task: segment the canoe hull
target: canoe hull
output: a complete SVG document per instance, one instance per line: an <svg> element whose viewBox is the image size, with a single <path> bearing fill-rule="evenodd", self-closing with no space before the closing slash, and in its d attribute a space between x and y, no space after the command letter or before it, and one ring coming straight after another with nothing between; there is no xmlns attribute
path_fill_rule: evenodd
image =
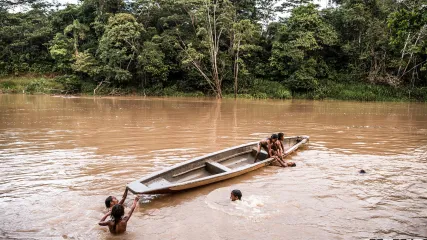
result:
<svg viewBox="0 0 427 240"><path fill-rule="evenodd" d="M164 170L152 174L135 181L128 184L127 188L135 194L160 194L177 192L206 185L236 177L269 165L275 159L267 157L266 153L261 153L259 157L260 161L254 163L255 149L258 142L254 142L245 144L202 156ZM289 155L303 145L309 140L308 136L285 137L285 154Z"/></svg>

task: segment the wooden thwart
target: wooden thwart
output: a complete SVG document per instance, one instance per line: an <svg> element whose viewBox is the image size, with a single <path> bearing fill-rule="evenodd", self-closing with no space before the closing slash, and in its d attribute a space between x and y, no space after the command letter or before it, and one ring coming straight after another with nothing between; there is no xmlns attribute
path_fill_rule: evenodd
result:
<svg viewBox="0 0 427 240"><path fill-rule="evenodd" d="M213 174L216 174L231 171L231 169L223 165L216 162L210 161L205 163L207 171Z"/></svg>
<svg viewBox="0 0 427 240"><path fill-rule="evenodd" d="M175 178L200 169L205 168L205 165L202 165L197 167L178 173L173 175L172 177ZM215 162L217 162L219 163L227 160L231 158L246 154L251 152L253 150L250 150L246 151L231 155L220 159Z"/></svg>

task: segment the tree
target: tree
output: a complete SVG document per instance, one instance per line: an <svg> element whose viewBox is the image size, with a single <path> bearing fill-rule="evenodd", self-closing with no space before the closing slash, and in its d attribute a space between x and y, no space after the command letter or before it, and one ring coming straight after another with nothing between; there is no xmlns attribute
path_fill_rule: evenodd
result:
<svg viewBox="0 0 427 240"><path fill-rule="evenodd" d="M7 11L8 7L0 8L0 74L5 74L12 73L16 74L28 72L51 72L53 63L49 53L48 43L54 36L50 22L46 10L48 6L40 3L33 5L29 11L25 12L12 13Z"/></svg>
<svg viewBox="0 0 427 240"><path fill-rule="evenodd" d="M233 45L232 47L234 55L234 66L233 70L234 80L234 92L235 98L237 98L238 84L239 68L239 64L243 63L241 57L240 59L241 50L245 51L252 50L258 47L252 44L254 41L256 36L259 35L258 32L259 30L256 25L252 24L250 20L245 19L238 22L234 24L232 29L233 35L232 40L233 38Z"/></svg>
<svg viewBox="0 0 427 240"><path fill-rule="evenodd" d="M235 10L228 0L217 1L205 0L196 1L191 4L196 3L197 8L191 11L187 11L192 21L195 28L196 40L188 43L181 39L181 46L185 57L183 62L186 64L192 64L203 77L209 85L215 94L217 98L222 98L222 82L226 73L227 64L230 60L226 52L222 50L221 46L232 26L231 24Z"/></svg>
<svg viewBox="0 0 427 240"><path fill-rule="evenodd" d="M56 61L56 69L60 71L66 73L69 69L70 71L70 65L72 64L73 60L73 49L72 45L73 45L72 41L61 33L57 33L54 38L51 42L50 45L51 45L49 49L51 57Z"/></svg>
<svg viewBox="0 0 427 240"><path fill-rule="evenodd" d="M410 79L411 86L414 86L416 80L423 78L421 72L426 70L427 62L427 6L417 3L417 1L408 1L409 3L400 5L402 7L389 15L388 22L388 26L391 31L391 45L397 49L401 49L401 58L396 62L398 66L395 74L399 82L405 78Z"/></svg>
<svg viewBox="0 0 427 240"><path fill-rule="evenodd" d="M141 52L138 56L138 63L143 74L144 79L144 83L147 77L153 80L157 80L162 82L167 80L169 69L167 65L164 62L165 55L164 54L156 43L150 41L146 41L143 46Z"/></svg>
<svg viewBox="0 0 427 240"><path fill-rule="evenodd" d="M319 77L327 77L327 72L321 52L326 46L330 46L336 43L337 39L337 35L332 26L326 23L321 17L315 4L308 4L296 8L292 10L292 15L282 23L273 42L272 55L269 63L278 71L279 76L285 77L285 83L293 90L300 91L314 90L318 84ZM320 74L326 72L326 76Z"/></svg>
<svg viewBox="0 0 427 240"><path fill-rule="evenodd" d="M70 34L73 36L73 40L75 55L76 57L78 54L79 39L80 40L84 40L86 35L85 33L89 31L89 27L84 24L82 24L78 21L80 20L74 20L72 24L68 25L64 30L64 33L65 35Z"/></svg>
<svg viewBox="0 0 427 240"><path fill-rule="evenodd" d="M390 61L393 54L389 48L389 31L386 20L390 12L395 8L396 4L395 0L384 0L380 1L372 0L368 1L358 0L339 0L340 7L336 9L330 9L325 12L325 17L335 28L339 34L339 54L333 55L341 64L336 64L335 69L343 72L347 75L352 76L351 78L357 81L364 81L368 80L372 83L387 83L392 84L393 80L387 72Z"/></svg>
<svg viewBox="0 0 427 240"><path fill-rule="evenodd" d="M104 33L99 43L98 52L100 61L103 66L102 72L106 80L113 80L119 83L129 81L132 77L131 68L135 66L139 48L139 40L141 36L141 31L144 31L144 28L136 22L136 20L131 14L121 13L113 16L108 20L108 24Z"/></svg>

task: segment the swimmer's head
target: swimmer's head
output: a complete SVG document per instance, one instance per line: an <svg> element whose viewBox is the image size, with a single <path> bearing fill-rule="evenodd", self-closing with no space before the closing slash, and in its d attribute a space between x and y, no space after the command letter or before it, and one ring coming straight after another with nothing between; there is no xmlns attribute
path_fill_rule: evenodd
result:
<svg viewBox="0 0 427 240"><path fill-rule="evenodd" d="M235 189L235 190L232 191L230 197L230 198L232 201L241 200L242 196L242 194L240 190Z"/></svg>
<svg viewBox="0 0 427 240"><path fill-rule="evenodd" d="M276 134L272 134L271 137L272 140L277 140L278 139L278 135Z"/></svg>
<svg viewBox="0 0 427 240"><path fill-rule="evenodd" d="M118 201L116 197L112 196L110 196L106 198L105 203L106 208L110 208L110 207L115 205L118 204L119 201Z"/></svg>
<svg viewBox="0 0 427 240"><path fill-rule="evenodd" d="M117 204L113 206L111 212L111 216L115 222L121 221L120 220L124 214L124 209L123 205Z"/></svg>
<svg viewBox="0 0 427 240"><path fill-rule="evenodd" d="M287 161L287 166L290 167L296 167L296 163L291 161L289 161L288 163Z"/></svg>
<svg viewBox="0 0 427 240"><path fill-rule="evenodd" d="M279 134L278 132L278 140L283 141L284 139L284 133L280 132Z"/></svg>
<svg viewBox="0 0 427 240"><path fill-rule="evenodd" d="M359 173L364 174L366 173L366 171L362 169L359 171Z"/></svg>

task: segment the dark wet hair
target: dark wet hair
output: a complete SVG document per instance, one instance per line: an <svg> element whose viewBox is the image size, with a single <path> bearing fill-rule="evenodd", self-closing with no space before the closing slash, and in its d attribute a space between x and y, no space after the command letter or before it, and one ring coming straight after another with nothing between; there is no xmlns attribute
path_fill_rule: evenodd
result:
<svg viewBox="0 0 427 240"><path fill-rule="evenodd" d="M111 211L111 218L114 222L114 230L116 229L116 225L120 222L121 219L124 214L124 209L123 205L119 204L115 204L117 205L114 205Z"/></svg>
<svg viewBox="0 0 427 240"><path fill-rule="evenodd" d="M242 197L242 194L240 190L236 189L231 192L234 196L236 196L240 201Z"/></svg>
<svg viewBox="0 0 427 240"><path fill-rule="evenodd" d="M278 138L277 134L272 134L271 137L271 139L278 139Z"/></svg>
<svg viewBox="0 0 427 240"><path fill-rule="evenodd" d="M291 165L290 163L290 167L296 167L296 163L294 162L293 161Z"/></svg>
<svg viewBox="0 0 427 240"><path fill-rule="evenodd" d="M282 132L278 133L278 139L282 139L280 138L284 137L284 134L285 133Z"/></svg>
<svg viewBox="0 0 427 240"><path fill-rule="evenodd" d="M362 169L358 172L362 174L366 173L366 171Z"/></svg>
<svg viewBox="0 0 427 240"><path fill-rule="evenodd" d="M111 202L113 198L114 197L110 196L105 199L105 204L106 208L110 208L111 204Z"/></svg>

